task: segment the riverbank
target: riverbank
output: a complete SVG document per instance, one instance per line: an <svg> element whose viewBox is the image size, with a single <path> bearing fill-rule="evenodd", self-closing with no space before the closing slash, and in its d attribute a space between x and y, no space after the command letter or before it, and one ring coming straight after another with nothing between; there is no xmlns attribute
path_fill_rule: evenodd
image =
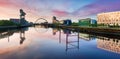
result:
<svg viewBox="0 0 120 59"><path fill-rule="evenodd" d="M27 27L30 27L32 25L23 25L21 26L0 26L0 30L4 30L11 29L15 29Z"/></svg>
<svg viewBox="0 0 120 59"><path fill-rule="evenodd" d="M103 27L86 27L74 26L58 26L61 28L67 28L77 30L89 32L101 32L114 33L120 33L120 28L109 28L105 27L107 28Z"/></svg>
<svg viewBox="0 0 120 59"><path fill-rule="evenodd" d="M75 30L83 32L91 33L104 34L110 34L108 35L112 34L116 35L120 35L119 32L120 34L120 28L116 28L104 27L88 27L74 26L67 26L61 25L57 26L57 25L50 24L46 26L51 27L59 28L68 29Z"/></svg>

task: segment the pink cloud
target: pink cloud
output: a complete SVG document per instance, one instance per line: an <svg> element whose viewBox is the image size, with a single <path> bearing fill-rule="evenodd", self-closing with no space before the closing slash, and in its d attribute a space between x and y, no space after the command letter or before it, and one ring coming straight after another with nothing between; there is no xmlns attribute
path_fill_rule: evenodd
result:
<svg viewBox="0 0 120 59"><path fill-rule="evenodd" d="M95 15L102 12L108 12L115 11L119 11L120 9L120 5L119 7L120 1L118 0L110 0L112 1L107 0L103 1L101 0L97 0L97 1L91 4L87 5L82 8L80 8L74 12L73 13L74 15L78 15L82 17L86 16Z"/></svg>
<svg viewBox="0 0 120 59"><path fill-rule="evenodd" d="M61 16L60 17L69 15L69 13L65 11L55 10L53 10L53 14L57 16Z"/></svg>

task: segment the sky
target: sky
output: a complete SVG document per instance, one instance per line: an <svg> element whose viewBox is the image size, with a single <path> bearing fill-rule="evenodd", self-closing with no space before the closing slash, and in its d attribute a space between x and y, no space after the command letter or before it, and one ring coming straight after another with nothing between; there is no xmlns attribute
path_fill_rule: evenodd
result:
<svg viewBox="0 0 120 59"><path fill-rule="evenodd" d="M27 14L26 16L26 20L31 21L29 22L34 22L39 18L44 18L48 20L49 21L53 20L52 19L52 16L56 16L58 20L71 19L75 21L78 21L78 19L85 18L90 18L97 19L96 16L98 13L109 12L119 11L120 9L120 0L0 0L0 19L18 18L19 18L19 9L23 9L26 13Z"/></svg>

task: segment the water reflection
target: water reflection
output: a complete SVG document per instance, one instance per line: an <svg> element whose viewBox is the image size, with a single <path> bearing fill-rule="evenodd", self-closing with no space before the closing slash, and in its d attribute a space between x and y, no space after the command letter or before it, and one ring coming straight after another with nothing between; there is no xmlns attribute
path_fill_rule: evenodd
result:
<svg viewBox="0 0 120 59"><path fill-rule="evenodd" d="M97 36L92 34L82 33L78 31L74 31L70 29L67 29L51 28L48 29L50 30L45 31L44 30L49 28L39 27L35 27L39 30L37 31L41 31L43 30L43 33L39 32L39 33L35 31L35 28L30 28L28 32L28 28L21 29L17 30L10 30L2 32L0 32L0 39L1 39L0 43L1 47L0 45L1 50L0 54L0 59L33 59L58 59L56 58L65 59L81 59L79 58L86 59L119 59L120 57L120 40L115 38L110 38L101 36ZM7 37L7 41L10 43L6 43L6 39ZM2 52L3 51L5 52ZM113 53L114 52L116 53Z"/></svg>
<svg viewBox="0 0 120 59"><path fill-rule="evenodd" d="M118 39L111 38L103 37L99 36L97 40L97 47L101 49L113 52L118 53L120 54L120 40Z"/></svg>
<svg viewBox="0 0 120 59"><path fill-rule="evenodd" d="M54 28L53 31L53 35L56 35L56 32L60 31L59 32L59 42L60 44L62 40L65 40L60 38L62 38L62 34L63 32L66 36L65 41L66 47L65 51L66 49L66 51L74 49L79 49L79 32L77 33L73 32L69 29L65 29L61 30ZM74 38L75 39L72 38L73 36Z"/></svg>
<svg viewBox="0 0 120 59"><path fill-rule="evenodd" d="M21 29L17 30L19 29L13 30L1 31L0 34L0 39L8 38L8 42L10 42L10 38L13 34L14 36L14 33L19 33L20 35L20 37L21 41L20 39L20 44L24 44L23 43L25 39L25 31L29 30L27 29L29 28L23 28Z"/></svg>
<svg viewBox="0 0 120 59"><path fill-rule="evenodd" d="M87 41L95 40L96 38L96 36L94 35L82 33L79 33L79 38L80 38Z"/></svg>
<svg viewBox="0 0 120 59"><path fill-rule="evenodd" d="M79 33L72 33L71 30L67 29L63 30L63 31L66 35L66 51L73 49L79 49ZM69 37L77 37L73 39L72 39ZM76 41L76 39L77 39L77 40Z"/></svg>
<svg viewBox="0 0 120 59"><path fill-rule="evenodd" d="M41 26L38 25L34 26L35 31L39 33L44 33L48 31L48 26Z"/></svg>
<svg viewBox="0 0 120 59"><path fill-rule="evenodd" d="M97 46L100 50L101 49L113 52L120 53L120 40L118 39L114 39L101 36L92 35L92 34L81 33L78 31L79 32L74 32L69 29L65 29L61 30L59 29L53 28L53 35L56 35L57 32L59 32L59 43L63 42L61 41L65 39L62 38L63 32L66 36L65 42L66 40L65 45L66 43L66 49L65 50L67 51L73 49L78 49L79 51L79 46L80 40L90 41L95 40L97 40ZM70 38L73 37L75 38Z"/></svg>
<svg viewBox="0 0 120 59"><path fill-rule="evenodd" d="M9 37L13 35L15 33L13 32L8 30L7 32L0 32L0 39L6 38L7 36L8 39L8 43L9 41Z"/></svg>
<svg viewBox="0 0 120 59"><path fill-rule="evenodd" d="M59 30L57 28L53 28L53 35L57 35L56 34Z"/></svg>
<svg viewBox="0 0 120 59"><path fill-rule="evenodd" d="M20 39L20 45L21 43L22 45L25 40L25 32L26 30L27 32L28 28L22 28L24 29L20 29L20 37L21 41Z"/></svg>

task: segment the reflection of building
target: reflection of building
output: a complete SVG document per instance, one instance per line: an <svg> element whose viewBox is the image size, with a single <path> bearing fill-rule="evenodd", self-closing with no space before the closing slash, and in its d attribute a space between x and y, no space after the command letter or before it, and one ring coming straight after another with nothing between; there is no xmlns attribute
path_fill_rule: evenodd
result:
<svg viewBox="0 0 120 59"><path fill-rule="evenodd" d="M101 49L102 49L113 52L118 53L120 53L120 40L116 39L112 39L104 37L100 37L97 41L97 47Z"/></svg>
<svg viewBox="0 0 120 59"><path fill-rule="evenodd" d="M91 24L96 25L97 23L97 21L90 18L85 18L87 19L80 19L79 22L79 26L90 26Z"/></svg>
<svg viewBox="0 0 120 59"><path fill-rule="evenodd" d="M8 38L8 43L9 41L9 37L13 35L15 33L13 31L9 31L9 30L5 32L1 32L0 35L0 39L7 38Z"/></svg>
<svg viewBox="0 0 120 59"><path fill-rule="evenodd" d="M111 12L105 13L101 13L97 15L98 20L98 24L102 24L111 25L120 25L120 11L116 12Z"/></svg>
<svg viewBox="0 0 120 59"><path fill-rule="evenodd" d="M80 33L79 34L79 38L81 38L88 41L93 40L97 39L96 38L96 36L88 34Z"/></svg>
<svg viewBox="0 0 120 59"><path fill-rule="evenodd" d="M29 28L23 28L19 30L8 30L0 32L0 39L7 38L8 38L8 42L10 42L10 36L11 36L15 33L20 33L20 44L24 44L23 43L25 39L25 31L29 30L27 29Z"/></svg>
<svg viewBox="0 0 120 59"><path fill-rule="evenodd" d="M71 34L71 30L67 29L65 29L63 30L64 34Z"/></svg>

